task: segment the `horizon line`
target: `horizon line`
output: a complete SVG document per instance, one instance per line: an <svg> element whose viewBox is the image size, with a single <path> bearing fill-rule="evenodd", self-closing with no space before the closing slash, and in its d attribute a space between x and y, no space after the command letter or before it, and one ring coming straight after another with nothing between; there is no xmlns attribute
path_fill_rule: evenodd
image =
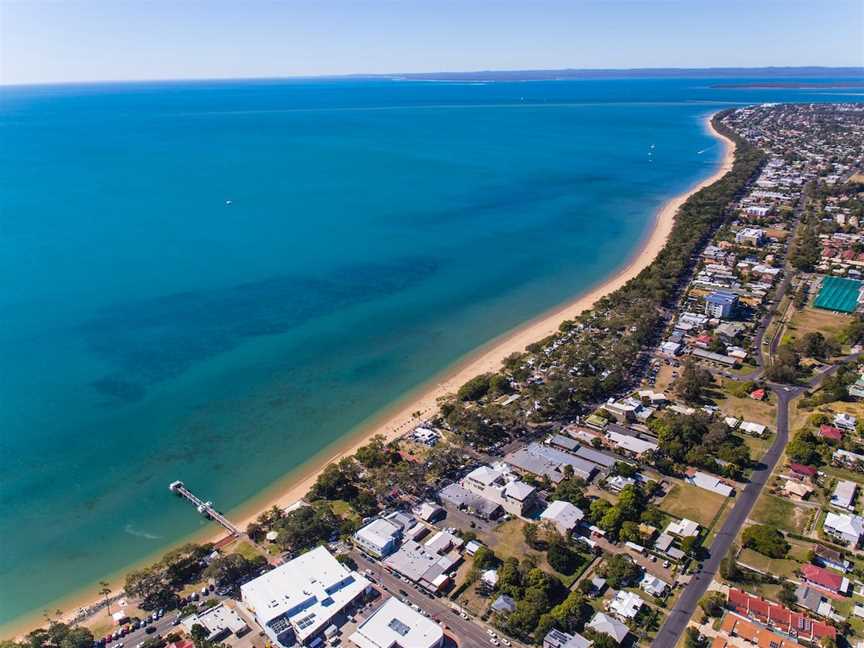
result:
<svg viewBox="0 0 864 648"><path fill-rule="evenodd" d="M864 77L864 66L791 65L787 66L754 66L664 67L584 68L481 69L476 70L419 72L306 74L270 76L174 77L135 79L86 79L62 81L41 81L6 83L0 79L0 88L12 88L83 85L232 81L271 81L315 79L423 79L448 78L452 80L460 78L489 81L517 79L497 78L482 79L480 75L549 75L522 79L524 81L598 79L610 74L622 79L629 73L635 73L646 78L651 72L668 74L668 78L675 78L675 73L682 75L676 78L686 78L685 73L703 73L761 72L812 73L823 74L833 71ZM560 78L555 75L574 75L566 78Z"/></svg>

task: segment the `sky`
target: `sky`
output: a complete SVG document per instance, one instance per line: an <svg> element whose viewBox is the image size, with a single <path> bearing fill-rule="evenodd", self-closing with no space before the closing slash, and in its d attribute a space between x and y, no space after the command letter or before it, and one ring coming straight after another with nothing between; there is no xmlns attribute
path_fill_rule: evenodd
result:
<svg viewBox="0 0 864 648"><path fill-rule="evenodd" d="M112 80L275 77L368 73L584 68L819 66L864 66L864 0L602 0L115 0L0 0L0 84Z"/></svg>

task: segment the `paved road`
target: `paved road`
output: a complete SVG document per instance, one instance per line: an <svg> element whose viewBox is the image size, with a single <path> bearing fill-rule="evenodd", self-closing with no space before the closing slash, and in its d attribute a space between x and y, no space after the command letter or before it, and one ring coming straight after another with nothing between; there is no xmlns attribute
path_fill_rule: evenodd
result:
<svg viewBox="0 0 864 648"><path fill-rule="evenodd" d="M737 494L735 504L713 542L710 549L710 556L703 564L700 570L694 575L671 611L652 644L652 648L674 648L679 637L686 627L698 603L708 588L739 530L748 516L763 487L768 480L777 462L782 455L788 440L788 402L803 391L802 387L790 388L788 392L781 387L777 390L778 398L777 435L774 442L762 459L760 468L754 471L748 484Z"/></svg>
<svg viewBox="0 0 864 648"><path fill-rule="evenodd" d="M454 636L461 647L491 646L490 638L486 631L487 626L483 625L478 621L467 620L463 619L451 607L451 602L447 599L435 597L419 591L410 584L403 583L400 579L387 571L379 562L371 560L360 552L354 551L350 554L355 560L360 570L370 569L377 584L381 586L391 594L415 604L433 617L446 624L447 628L446 633ZM518 642L512 641L513 646L522 646Z"/></svg>
<svg viewBox="0 0 864 648"><path fill-rule="evenodd" d="M710 555L685 589L652 644L652 648L674 648L680 635L686 627L699 601L705 593L738 532L749 515L755 502L781 456L788 441L788 421L789 403L800 394L820 385L825 378L837 372L842 364L859 359L862 354L853 354L839 359L836 363L825 371L815 376L802 386L789 386L771 383L770 387L778 395L777 416L777 437L762 459L760 468L752 473L751 480L737 496L735 505L710 547Z"/></svg>

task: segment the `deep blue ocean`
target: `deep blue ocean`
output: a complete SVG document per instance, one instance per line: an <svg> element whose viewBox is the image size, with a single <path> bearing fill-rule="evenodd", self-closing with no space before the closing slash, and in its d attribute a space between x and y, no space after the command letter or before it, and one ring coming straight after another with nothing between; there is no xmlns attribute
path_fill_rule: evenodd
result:
<svg viewBox="0 0 864 648"><path fill-rule="evenodd" d="M702 118L721 107L767 101L856 101L856 91L717 89L706 79L468 83L353 79L237 82L156 83L0 88L0 362L0 623L44 607L200 529L204 522L166 489L177 478L229 512L412 388L419 386L476 347L601 281L634 253L661 203L714 171L722 149L705 131Z"/></svg>

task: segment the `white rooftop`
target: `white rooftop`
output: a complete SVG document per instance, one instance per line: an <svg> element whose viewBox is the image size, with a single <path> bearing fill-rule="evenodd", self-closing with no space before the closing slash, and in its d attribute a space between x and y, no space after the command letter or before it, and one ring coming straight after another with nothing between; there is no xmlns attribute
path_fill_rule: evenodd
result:
<svg viewBox="0 0 864 648"><path fill-rule="evenodd" d="M350 641L361 648L391 648L395 646L402 646L414 648L432 648L438 645L444 636L440 626L429 618L425 617L397 599L391 597L367 619L359 625L356 631L349 637Z"/></svg>
<svg viewBox="0 0 864 648"><path fill-rule="evenodd" d="M671 522L669 524L664 531L664 533L674 534L680 537L694 537L698 535L699 531L699 524L691 520L685 518L680 520Z"/></svg>
<svg viewBox="0 0 864 648"><path fill-rule="evenodd" d="M618 592L609 604L609 610L620 617L627 619L631 619L635 617L644 605L644 601L639 595L632 592L622 590Z"/></svg>
<svg viewBox="0 0 864 648"><path fill-rule="evenodd" d="M580 520L584 518L584 513L577 507L571 503L561 500L557 500L552 502L540 515L540 519L549 521L565 536L569 534L576 526Z"/></svg>
<svg viewBox="0 0 864 648"><path fill-rule="evenodd" d="M261 624L267 624L285 615L291 622L299 639L303 641L329 622L331 618L366 590L370 583L358 573L349 570L332 556L326 548L318 547L284 564L241 586L242 599L254 613Z"/></svg>

